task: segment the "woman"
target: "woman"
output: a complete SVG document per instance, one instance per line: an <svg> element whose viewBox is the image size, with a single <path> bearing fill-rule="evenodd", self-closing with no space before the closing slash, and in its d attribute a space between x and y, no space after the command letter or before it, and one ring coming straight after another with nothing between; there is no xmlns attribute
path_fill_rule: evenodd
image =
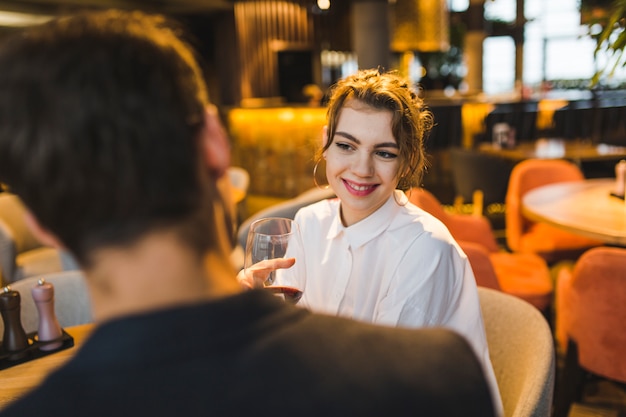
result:
<svg viewBox="0 0 626 417"><path fill-rule="evenodd" d="M328 122L319 159L326 161L326 178L338 198L315 203L300 210L294 219L300 226L305 246L307 275L304 294L299 304L315 311L386 325L408 327L443 326L455 329L466 337L482 361L493 390L497 407L501 411L501 403L489 357L474 276L468 260L443 224L431 215L411 204L403 191L419 183L425 166L423 139L432 124L432 114L424 109L424 103L403 79L394 73L381 73L376 70L365 70L339 81L331 93L328 111Z"/></svg>
<svg viewBox="0 0 626 417"><path fill-rule="evenodd" d="M490 360L474 276L468 260L444 225L433 216L410 203L404 192L419 183L425 167L424 136L432 125L432 115L406 81L394 73L381 73L377 70L363 70L336 83L331 92L328 110L328 120L318 161L325 160L327 180L338 198L319 202L300 209L294 218L300 227L305 248L306 280L299 305L315 311L385 325L407 327L441 326L454 329L466 337L481 361L491 388L496 409L502 415L502 404ZM286 277L294 258L263 262L242 282L248 286L260 285L270 269L282 268Z"/></svg>

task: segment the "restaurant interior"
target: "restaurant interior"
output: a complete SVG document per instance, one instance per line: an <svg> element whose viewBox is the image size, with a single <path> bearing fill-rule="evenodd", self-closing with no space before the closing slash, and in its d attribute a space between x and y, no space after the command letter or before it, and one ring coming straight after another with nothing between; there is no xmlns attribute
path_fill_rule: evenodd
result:
<svg viewBox="0 0 626 417"><path fill-rule="evenodd" d="M324 187L323 168L315 172L315 157L325 122L327 92L335 81L364 67L394 70L414 82L436 123L424 141L429 163L421 185L425 193L411 189L410 201L441 219L469 257L479 286L490 287L530 302L550 325L556 365L552 376L541 387L555 416L626 416L626 284L626 243L626 208L624 200L626 145L626 73L620 73L620 65L611 75L611 55L595 42L620 2L596 0L549 1L515 0L0 0L0 36L78 9L115 7L160 12L176 17L190 30L206 74L212 101L216 104L231 140L233 198L237 205L235 230L242 245L251 220L271 216L293 217L299 207L334 195ZM69 257L33 242L19 218L20 203L3 192L0 201L0 239L12 242L13 254L0 253L0 268L4 286L44 274L76 269ZM556 50L571 45L580 52L555 58ZM552 415L514 411L505 404L506 415ZM553 28L572 26L567 39ZM592 291L575 287L586 278ZM566 23L547 16L575 16ZM518 370L506 378L521 378ZM572 345L571 333L580 335ZM539 23L545 30L536 35Z"/></svg>

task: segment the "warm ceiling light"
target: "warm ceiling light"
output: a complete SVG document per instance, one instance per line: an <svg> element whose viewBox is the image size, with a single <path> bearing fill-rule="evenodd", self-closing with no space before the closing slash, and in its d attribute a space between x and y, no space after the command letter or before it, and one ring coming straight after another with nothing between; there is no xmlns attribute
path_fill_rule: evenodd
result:
<svg viewBox="0 0 626 417"><path fill-rule="evenodd" d="M53 16L22 13L16 12L4 11L0 11L0 26L11 27L21 27L35 25L44 23L52 19Z"/></svg>
<svg viewBox="0 0 626 417"><path fill-rule="evenodd" d="M449 39L449 16L446 0L397 0L394 8L395 22L391 45L393 50L400 52L407 51L434 52L448 50L450 46Z"/></svg>
<svg viewBox="0 0 626 417"><path fill-rule="evenodd" d="M330 0L317 0L317 6L322 10L328 10L330 7Z"/></svg>

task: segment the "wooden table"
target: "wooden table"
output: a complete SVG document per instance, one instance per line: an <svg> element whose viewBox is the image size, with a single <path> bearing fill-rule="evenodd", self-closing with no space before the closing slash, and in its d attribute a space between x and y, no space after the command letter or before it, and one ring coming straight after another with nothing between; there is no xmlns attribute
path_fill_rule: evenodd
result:
<svg viewBox="0 0 626 417"><path fill-rule="evenodd" d="M548 159L565 159L570 160L578 164L582 162L612 160L626 158L626 147L603 144L596 144L586 141L570 141L558 139L538 139L537 141L531 142L524 142L511 149L500 148L495 146L490 143L484 143L479 146L480 151L514 161L520 161L533 158Z"/></svg>
<svg viewBox="0 0 626 417"><path fill-rule="evenodd" d="M610 245L626 246L626 205L624 201L610 195L615 183L615 179L592 179L578 182L572 182L556 183L536 188L525 194L522 201L522 211L525 216L534 221L544 222L567 231L602 241Z"/></svg>
<svg viewBox="0 0 626 417"><path fill-rule="evenodd" d="M9 368L0 371L0 410L10 402L22 396L41 382L44 377L61 365L74 355L78 347L82 345L93 328L93 324L86 324L63 329L74 338L74 346L47 356L37 359Z"/></svg>

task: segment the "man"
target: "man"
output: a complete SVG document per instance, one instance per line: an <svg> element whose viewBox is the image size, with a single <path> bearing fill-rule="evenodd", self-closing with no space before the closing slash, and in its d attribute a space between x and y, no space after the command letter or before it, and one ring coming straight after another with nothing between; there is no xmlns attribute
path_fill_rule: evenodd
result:
<svg viewBox="0 0 626 417"><path fill-rule="evenodd" d="M162 17L112 11L65 17L7 39L0 49L0 180L23 199L32 214L27 218L33 230L45 242L71 251L86 274L97 327L75 357L34 391L5 410L2 416L241 416L248 415L361 416L392 415L493 416L488 390L478 363L464 339L446 330L402 330L372 326L338 318L322 316L291 306L262 290L242 291L229 260L229 209L217 187L229 163L228 142L214 108L209 105L206 88L192 50L177 35L181 31Z"/></svg>

